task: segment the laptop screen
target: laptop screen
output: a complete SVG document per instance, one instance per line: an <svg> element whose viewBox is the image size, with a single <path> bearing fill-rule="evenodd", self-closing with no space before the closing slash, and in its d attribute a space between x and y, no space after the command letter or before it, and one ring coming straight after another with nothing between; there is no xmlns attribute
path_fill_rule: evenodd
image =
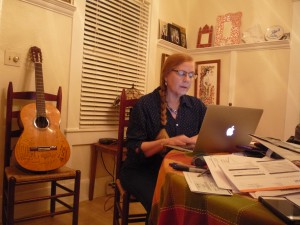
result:
<svg viewBox="0 0 300 225"><path fill-rule="evenodd" d="M231 106L213 105L208 105L207 109L198 137L196 145L194 151L203 153L232 152L241 151L237 146L242 145L248 145L252 138L248 135L254 133L257 127L264 110L260 109L248 108Z"/></svg>

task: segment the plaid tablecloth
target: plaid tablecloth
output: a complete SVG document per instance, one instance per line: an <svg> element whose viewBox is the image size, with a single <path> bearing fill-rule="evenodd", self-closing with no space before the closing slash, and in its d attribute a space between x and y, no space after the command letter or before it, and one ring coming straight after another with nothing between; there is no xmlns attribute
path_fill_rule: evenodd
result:
<svg viewBox="0 0 300 225"><path fill-rule="evenodd" d="M213 195L194 193L190 191L182 172L173 170L168 164L172 162L183 163L191 165L192 155L189 153L185 153L173 150L167 154L161 166L157 182L153 200L153 204L149 221L149 225L202 225L206 224L215 225L233 224L246 225L281 225L285 223L273 214L260 203L257 200L245 195L234 194L233 196L227 196Z"/></svg>

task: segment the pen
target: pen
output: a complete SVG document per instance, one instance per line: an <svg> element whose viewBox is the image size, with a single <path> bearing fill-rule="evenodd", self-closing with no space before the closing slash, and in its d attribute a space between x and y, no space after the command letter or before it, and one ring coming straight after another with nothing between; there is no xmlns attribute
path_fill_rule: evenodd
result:
<svg viewBox="0 0 300 225"><path fill-rule="evenodd" d="M205 174L209 173L209 170L206 170L202 172L196 177L199 177Z"/></svg>
<svg viewBox="0 0 300 225"><path fill-rule="evenodd" d="M205 171L207 170L205 169L203 169L192 167L187 166L178 164L176 163L170 163L170 165L173 169L181 171L196 172L201 173Z"/></svg>

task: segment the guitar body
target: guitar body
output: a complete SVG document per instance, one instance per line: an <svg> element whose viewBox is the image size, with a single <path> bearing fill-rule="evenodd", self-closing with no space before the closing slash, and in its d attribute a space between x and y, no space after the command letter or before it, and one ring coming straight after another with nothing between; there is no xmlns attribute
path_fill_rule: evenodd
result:
<svg viewBox="0 0 300 225"><path fill-rule="evenodd" d="M15 147L14 152L15 158L17 163L26 170L42 172L54 170L64 165L70 159L70 148L65 136L61 133L59 125L60 125L60 112L54 105L45 102L44 88L42 70L42 59L41 50L36 46L30 48L31 57L35 67L36 98L36 103L29 104L23 107L20 114L20 119L24 129Z"/></svg>
<svg viewBox="0 0 300 225"><path fill-rule="evenodd" d="M21 121L24 127L24 130L19 139L16 145L14 152L17 163L24 168L31 171L40 171L38 172L54 170L64 165L69 160L70 154L70 147L65 137L60 130L59 126L60 124L60 113L54 105L46 103L46 117L49 122L48 126L44 128L40 128L35 125L36 115L36 103L26 105L22 108L20 116Z"/></svg>

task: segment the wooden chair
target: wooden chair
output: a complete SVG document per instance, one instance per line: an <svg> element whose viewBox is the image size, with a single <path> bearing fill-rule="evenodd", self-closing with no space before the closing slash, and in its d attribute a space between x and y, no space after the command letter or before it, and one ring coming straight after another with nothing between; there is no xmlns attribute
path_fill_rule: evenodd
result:
<svg viewBox="0 0 300 225"><path fill-rule="evenodd" d="M11 81L8 86L7 95L6 122L4 154L4 173L3 180L2 225L12 225L18 222L26 221L39 218L67 213L73 213L72 221L72 225L77 225L78 223L79 200L80 184L80 171L63 166L55 170L43 173L38 173L26 171L20 168L12 163L12 147L22 132L22 129L18 126L16 121L18 120L20 114L20 110L15 110L17 103L33 101L36 99L36 92L13 92L13 86ZM34 213L33 215L15 218L16 205L43 201L48 200L50 201L49 210L39 213ZM28 187L30 191L33 187L32 184L41 184L39 183L51 184L50 193L46 195L38 196L31 196L27 198L21 198L19 189ZM45 93L45 101L50 101L56 103L56 108L61 111L62 91L60 86L56 95ZM67 187L67 182L63 183L59 181L65 181L68 180L73 180L74 184L72 188Z"/></svg>
<svg viewBox="0 0 300 225"><path fill-rule="evenodd" d="M121 184L119 179L122 162L124 158L123 155L123 148L125 144L124 137L125 130L128 126L128 116L126 116L127 112L129 115L129 110L135 105L138 99L131 99L127 100L124 88L120 97L119 127L118 130L118 146L116 168L116 180L115 191L114 208L113 221L113 225L126 225L129 223L146 222L146 213L134 214L129 213L130 204L137 202L135 198L127 191L123 188ZM120 221L121 218L121 223Z"/></svg>

